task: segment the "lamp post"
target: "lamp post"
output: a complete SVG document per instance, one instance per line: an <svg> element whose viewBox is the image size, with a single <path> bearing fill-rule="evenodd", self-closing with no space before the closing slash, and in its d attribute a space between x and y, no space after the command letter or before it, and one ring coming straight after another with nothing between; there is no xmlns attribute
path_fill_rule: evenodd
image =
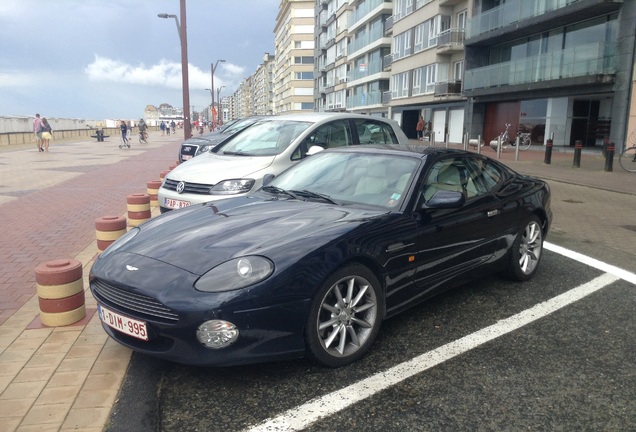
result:
<svg viewBox="0 0 636 432"><path fill-rule="evenodd" d="M218 65L219 62L225 62L225 60L223 59L219 59L221 60L217 60L213 65L211 62L211 91L210 89L212 96L212 116L214 120L214 116L213 112L215 103L214 96L214 74Z"/></svg>
<svg viewBox="0 0 636 432"><path fill-rule="evenodd" d="M214 101L214 93L212 89L206 88L205 90L209 91L211 95L212 104L210 106L210 125L212 126L214 122L214 115L213 111Z"/></svg>
<svg viewBox="0 0 636 432"><path fill-rule="evenodd" d="M217 88L217 101L218 107L217 120L217 124L221 124L221 101L220 94L221 90L226 86L220 86L222 87Z"/></svg>
<svg viewBox="0 0 636 432"><path fill-rule="evenodd" d="M177 28L179 34L181 49L182 77L183 108L184 124L184 138L188 140L191 136L191 126L189 94L188 69L187 42L186 9L186 0L180 0L180 10L181 26L179 22L179 18L175 15L162 13L157 16L161 18L174 18Z"/></svg>

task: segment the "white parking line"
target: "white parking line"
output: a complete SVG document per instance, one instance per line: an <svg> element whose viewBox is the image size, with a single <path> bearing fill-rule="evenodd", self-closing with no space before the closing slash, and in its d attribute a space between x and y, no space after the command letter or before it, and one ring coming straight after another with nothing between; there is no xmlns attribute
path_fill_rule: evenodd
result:
<svg viewBox="0 0 636 432"><path fill-rule="evenodd" d="M339 390L314 399L302 405L291 409L250 428L246 429L246 432L300 431L321 419L338 412L381 391L448 360L544 317L597 291L620 279L636 283L636 275L621 269L561 247L545 242L545 248L593 267L606 272L595 279L492 325L379 373Z"/></svg>

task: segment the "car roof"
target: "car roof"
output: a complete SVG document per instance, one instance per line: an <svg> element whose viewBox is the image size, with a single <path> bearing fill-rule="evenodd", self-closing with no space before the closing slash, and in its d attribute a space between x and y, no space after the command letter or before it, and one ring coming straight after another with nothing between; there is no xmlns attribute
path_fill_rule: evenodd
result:
<svg viewBox="0 0 636 432"><path fill-rule="evenodd" d="M457 149L451 149L440 147L431 147L418 144L367 144L363 145L340 147L324 150L326 152L345 152L368 153L380 153L410 155L410 156L421 157L429 155L454 154L452 155L469 154L466 151Z"/></svg>
<svg viewBox="0 0 636 432"><path fill-rule="evenodd" d="M382 117L374 117L367 115L349 113L335 112L306 112L302 113L283 114L272 116L265 116L265 118L270 118L277 120L307 121L314 122L329 120L346 119L357 118L366 120L367 119L371 119L385 121L389 121L390 119Z"/></svg>

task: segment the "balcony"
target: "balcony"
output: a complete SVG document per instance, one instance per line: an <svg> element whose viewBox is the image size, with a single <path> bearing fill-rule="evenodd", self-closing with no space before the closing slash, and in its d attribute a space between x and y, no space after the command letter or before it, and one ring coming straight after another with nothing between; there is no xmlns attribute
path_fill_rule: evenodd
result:
<svg viewBox="0 0 636 432"><path fill-rule="evenodd" d="M574 78L584 78L576 81L580 84L594 84L598 82L599 76L607 76L601 80L613 79L616 70L615 61L616 46L599 42L574 47L564 50L474 69L466 70L464 80L464 91L469 97L473 91L479 89L496 88L513 85L525 85L553 80L566 80ZM568 83L560 83L564 85Z"/></svg>
<svg viewBox="0 0 636 432"><path fill-rule="evenodd" d="M393 16L391 16L387 18L384 24L384 34L387 35L387 36L392 34L393 23L394 21Z"/></svg>
<svg viewBox="0 0 636 432"><path fill-rule="evenodd" d="M447 53L450 54L463 51L464 49L464 29L449 29L438 34L437 40L437 54L443 54Z"/></svg>
<svg viewBox="0 0 636 432"><path fill-rule="evenodd" d="M388 54L383 57L383 62L382 66L383 70L386 70L390 68L392 64L393 54Z"/></svg>
<svg viewBox="0 0 636 432"><path fill-rule="evenodd" d="M347 98L346 107L347 109L351 109L371 106L378 105L382 104L383 95L383 91L371 91L373 92L351 95Z"/></svg>
<svg viewBox="0 0 636 432"><path fill-rule="evenodd" d="M537 25L547 28L561 26L574 22L596 17L619 10L623 4L623 0L549 0L537 1L507 0L504 4L475 15L467 23L466 34L467 44L478 44L487 39L489 44L493 44L506 41L508 31L514 31L516 36L527 36L537 31Z"/></svg>
<svg viewBox="0 0 636 432"><path fill-rule="evenodd" d="M453 80L455 81L439 82L435 83L434 96L435 97L461 96L461 88L462 80Z"/></svg>

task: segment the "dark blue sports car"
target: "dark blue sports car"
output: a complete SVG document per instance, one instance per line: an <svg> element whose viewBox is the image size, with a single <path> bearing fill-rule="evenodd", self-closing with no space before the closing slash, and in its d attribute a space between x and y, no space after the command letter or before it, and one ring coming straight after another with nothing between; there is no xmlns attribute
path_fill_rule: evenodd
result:
<svg viewBox="0 0 636 432"><path fill-rule="evenodd" d="M282 173L252 195L201 204L164 214L132 229L101 254L92 267L90 284L105 331L114 339L133 350L177 362L199 365L232 365L308 356L322 365L337 367L356 361L368 351L378 333L383 320L462 282L497 271L518 282L530 279L537 270L551 219L549 186L541 180L518 174L498 162L471 152L416 146L348 146L320 152Z"/></svg>

